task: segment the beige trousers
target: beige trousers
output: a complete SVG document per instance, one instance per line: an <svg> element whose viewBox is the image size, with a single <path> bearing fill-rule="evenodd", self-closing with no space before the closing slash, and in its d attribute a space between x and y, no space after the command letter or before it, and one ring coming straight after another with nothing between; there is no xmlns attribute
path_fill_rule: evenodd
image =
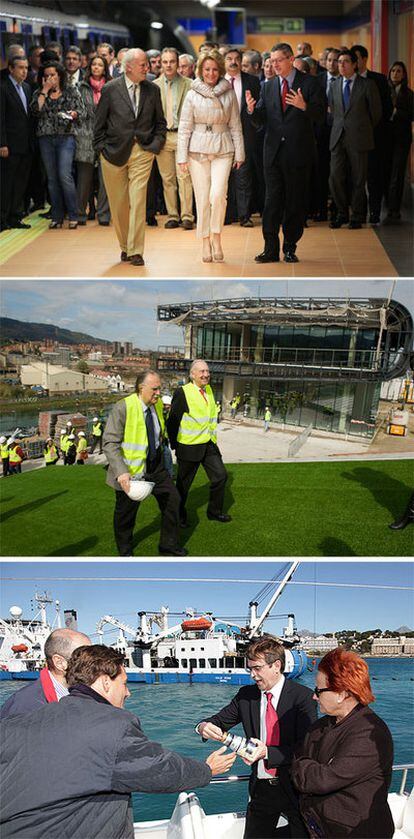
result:
<svg viewBox="0 0 414 839"><path fill-rule="evenodd" d="M143 254L146 216L146 203L147 185L151 171L154 154L143 150L138 144L134 143L129 159L123 166L116 166L108 161L101 155L102 172L111 212L112 219L121 250L126 252L128 256Z"/></svg>
<svg viewBox="0 0 414 839"><path fill-rule="evenodd" d="M188 163L195 194L197 211L197 236L204 239L213 233L221 233L223 227L227 203L227 193L228 181L234 157L233 153L221 156L210 155L202 160L190 153Z"/></svg>
<svg viewBox="0 0 414 839"><path fill-rule="evenodd" d="M176 160L177 140L178 136L177 132L167 132L166 142L163 148L157 157L157 162L163 185L163 191L169 219L179 220L180 214L178 210L177 193L177 184L180 199L181 211L181 220L187 220L194 221L193 208L193 194L191 178L189 174L183 174L177 165Z"/></svg>

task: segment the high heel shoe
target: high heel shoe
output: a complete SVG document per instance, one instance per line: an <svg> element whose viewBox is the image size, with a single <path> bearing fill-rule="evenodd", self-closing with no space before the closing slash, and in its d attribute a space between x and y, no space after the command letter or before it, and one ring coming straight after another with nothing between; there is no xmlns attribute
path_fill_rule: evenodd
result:
<svg viewBox="0 0 414 839"><path fill-rule="evenodd" d="M212 261L211 243L209 238L204 238L203 240L202 257L202 261L205 263L211 263Z"/></svg>
<svg viewBox="0 0 414 839"><path fill-rule="evenodd" d="M78 223L77 221L69 221L68 228L68 229L73 230L73 229L77 229Z"/></svg>
<svg viewBox="0 0 414 839"><path fill-rule="evenodd" d="M51 221L49 225L49 229L53 230L56 229L61 229L62 227L62 222L52 221Z"/></svg>
<svg viewBox="0 0 414 839"><path fill-rule="evenodd" d="M213 238L212 243L212 257L214 262L220 262L224 261L224 256L222 248L221 243L220 241L215 241Z"/></svg>

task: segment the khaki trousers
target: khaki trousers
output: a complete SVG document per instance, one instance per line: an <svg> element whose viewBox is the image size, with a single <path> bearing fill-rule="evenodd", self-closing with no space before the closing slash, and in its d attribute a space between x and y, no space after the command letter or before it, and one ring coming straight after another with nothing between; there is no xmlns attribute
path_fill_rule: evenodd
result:
<svg viewBox="0 0 414 839"><path fill-rule="evenodd" d="M234 157L233 153L221 156L210 155L201 160L190 153L188 163L195 194L197 211L197 236L205 238L214 233L221 233L223 227L227 202L227 193L228 181Z"/></svg>
<svg viewBox="0 0 414 839"><path fill-rule="evenodd" d="M187 220L194 221L193 208L193 195L191 178L189 174L182 173L176 162L177 140L178 136L177 132L167 131L166 142L163 148L157 157L158 168L162 179L164 195L169 220L173 219L178 221L180 217L178 210L177 193L177 183L181 207L181 216L182 220Z"/></svg>
<svg viewBox="0 0 414 839"><path fill-rule="evenodd" d="M129 257L138 254L143 255L146 214L146 198L147 186L155 154L143 150L138 144L134 143L129 159L123 166L116 166L108 161L101 154L101 165L105 186L109 201L112 219L121 250L126 252Z"/></svg>

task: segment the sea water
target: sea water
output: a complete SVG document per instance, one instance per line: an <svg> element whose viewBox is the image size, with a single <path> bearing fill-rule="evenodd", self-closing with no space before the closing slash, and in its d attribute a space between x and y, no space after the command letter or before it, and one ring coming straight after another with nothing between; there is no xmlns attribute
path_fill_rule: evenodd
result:
<svg viewBox="0 0 414 839"><path fill-rule="evenodd" d="M148 685L129 683L131 694L124 707L135 713L139 718L146 736L167 748L202 761L221 744L210 741L204 744L194 730L197 723L216 712L229 703L238 690L236 686L209 684L181 685ZM413 720L414 716L414 661L410 659L394 658L375 658L368 660L375 702L371 707L389 725L394 741L394 764L413 762L414 748ZM247 781L230 784L219 784L196 790L202 805L207 813L231 812L244 812L246 805L248 792ZM138 821L169 818L177 798L177 794L155 795L135 793L133 797L134 819ZM0 682L0 705L12 693L21 687L22 683ZM249 775L249 768L237 757L230 774ZM311 688L315 683L315 672L306 672L299 681ZM401 773L393 773L392 790L398 791ZM413 773L409 774L410 785L414 782ZM243 733L239 725L233 732Z"/></svg>

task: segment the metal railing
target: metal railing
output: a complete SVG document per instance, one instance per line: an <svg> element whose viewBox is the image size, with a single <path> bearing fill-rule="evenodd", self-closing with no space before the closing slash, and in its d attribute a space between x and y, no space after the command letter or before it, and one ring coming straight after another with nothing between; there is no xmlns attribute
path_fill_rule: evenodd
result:
<svg viewBox="0 0 414 839"><path fill-rule="evenodd" d="M399 792L400 795L406 794L406 787L408 776L408 771L414 769L414 763L407 763L403 764L392 765L392 772L402 771L402 777ZM238 782L244 782L249 781L251 776L249 773L245 775L238 775L220 776L211 780L209 784L226 784Z"/></svg>

